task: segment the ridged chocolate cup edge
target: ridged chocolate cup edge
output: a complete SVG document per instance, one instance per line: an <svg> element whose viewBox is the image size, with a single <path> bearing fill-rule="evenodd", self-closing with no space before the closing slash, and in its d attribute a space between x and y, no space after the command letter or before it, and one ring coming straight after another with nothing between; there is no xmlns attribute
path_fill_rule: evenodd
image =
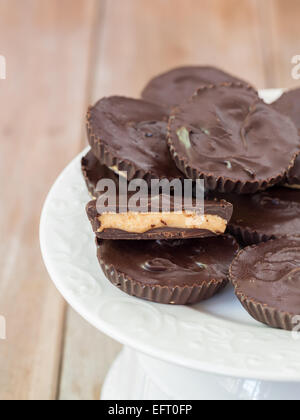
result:
<svg viewBox="0 0 300 420"><path fill-rule="evenodd" d="M243 227L230 223L229 223L227 227L227 232L231 234L233 236L240 242L247 246L256 245L263 242L267 242L267 241L272 239L276 239L276 235L267 234L251 229L248 227Z"/></svg>
<svg viewBox="0 0 300 420"><path fill-rule="evenodd" d="M96 195L95 188L91 182L90 181L87 172L86 163L86 156L83 156L81 160L81 170L86 186L89 193L92 199L96 199Z"/></svg>
<svg viewBox="0 0 300 420"><path fill-rule="evenodd" d="M182 172L189 178L194 180L199 179L203 179L204 181L205 189L212 191L217 191L223 193L248 194L255 194L256 192L265 190L282 182L286 177L287 173L293 165L299 153L295 154L288 168L282 173L275 177L269 178L265 180L248 181L244 182L240 180L235 180L221 176L217 177L211 174L207 174L189 166L186 162L184 158L180 158L174 148L169 137L168 139L168 143L171 155L178 169Z"/></svg>
<svg viewBox="0 0 300 420"><path fill-rule="evenodd" d="M223 280L216 280L212 279L210 282L206 283L182 286L175 285L171 287L159 285L151 285L143 284L118 271L116 268L111 265L107 265L101 258L98 245L98 257L100 265L107 279L115 286L127 294L142 299L154 302L165 304L185 305L198 303L204 300L211 298L223 289L225 288L228 283L228 278L224 278Z"/></svg>
<svg viewBox="0 0 300 420"><path fill-rule="evenodd" d="M295 324L292 319L297 315L282 311L281 311L266 304L264 304L256 300L257 299L250 298L243 293L238 291L238 282L236 279L237 276L233 274L233 269L236 263L238 265L238 260L240 255L248 250L257 246L258 245L251 245L241 250L234 259L229 269L229 280L233 286L235 290L235 294L241 303L244 308L249 314L253 318L257 321L266 325L273 328L291 331L295 328Z"/></svg>
<svg viewBox="0 0 300 420"><path fill-rule="evenodd" d="M293 319L296 315L280 311L276 309L260 303L248 298L241 293L236 293L237 298L238 298L245 309L251 316L253 318L259 322L267 325L273 328L281 329L291 331L297 326L293 323Z"/></svg>

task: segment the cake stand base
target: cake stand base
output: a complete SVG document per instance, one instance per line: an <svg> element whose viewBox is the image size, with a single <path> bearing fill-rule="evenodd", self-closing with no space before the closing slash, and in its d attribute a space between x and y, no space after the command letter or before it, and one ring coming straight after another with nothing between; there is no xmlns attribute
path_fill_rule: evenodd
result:
<svg viewBox="0 0 300 420"><path fill-rule="evenodd" d="M257 380L233 378L204 373L161 361L137 352L125 346L112 366L106 378L102 392L101 399L106 400L300 400L300 383L269 382Z"/></svg>

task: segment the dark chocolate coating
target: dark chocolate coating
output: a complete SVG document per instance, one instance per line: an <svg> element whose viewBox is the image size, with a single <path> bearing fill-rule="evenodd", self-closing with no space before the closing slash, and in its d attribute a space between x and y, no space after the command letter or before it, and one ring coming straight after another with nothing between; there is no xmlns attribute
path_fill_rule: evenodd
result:
<svg viewBox="0 0 300 420"><path fill-rule="evenodd" d="M106 229L101 232L97 232L101 226L98 218L100 215L97 210L97 200L89 202L86 208L87 214L92 226L93 230L98 238L116 240L146 240L169 239L178 239L197 238L215 236L216 234L208 230L202 229L190 229L184 228L163 227L151 229L143 233L138 233L128 232L117 229ZM214 200L204 200L204 215L216 215L228 222L230 219L232 214L233 208L231 204L223 200L220 201ZM149 207L139 209L140 212L148 212L148 208L150 209L150 203ZM117 208L116 213L122 213L124 211ZM171 210L172 212L173 197L171 197Z"/></svg>
<svg viewBox="0 0 300 420"><path fill-rule="evenodd" d="M87 120L88 138L94 154L100 162L110 167L115 166L120 170L128 172L128 180L135 178L175 179L183 177L182 173L178 170L169 153L166 136L168 116L165 108L140 100L114 96L100 100L95 106L89 109Z"/></svg>
<svg viewBox="0 0 300 420"><path fill-rule="evenodd" d="M300 133L300 88L292 90L286 92L275 102L272 105L277 111L291 118L293 122L298 130L298 133ZM300 157L298 157L293 168L288 172L287 177L287 182L292 185L295 184L300 184Z"/></svg>
<svg viewBox="0 0 300 420"><path fill-rule="evenodd" d="M225 82L239 82L246 83L241 80L217 68L209 66L187 66L173 69L154 78L147 84L142 93L142 98L150 102L169 107L180 105L185 100L191 97L194 92L201 86L204 85L217 84Z"/></svg>
<svg viewBox="0 0 300 420"><path fill-rule="evenodd" d="M283 93L281 97L271 105L278 111L284 114L292 119L298 130L300 129L300 87Z"/></svg>
<svg viewBox="0 0 300 420"><path fill-rule="evenodd" d="M233 214L228 227L230 233L236 236L247 244L251 244L286 235L300 234L300 190L281 187L274 187L263 192L259 192L253 195L218 194L210 193L207 198L217 197L219 199L223 199L233 204Z"/></svg>
<svg viewBox="0 0 300 420"><path fill-rule="evenodd" d="M299 141L297 129L289 118L279 113L259 99L256 92L252 88L237 83L201 88L191 99L175 109L169 121L169 147L178 167L190 178L204 178L207 189L223 192L248 193L254 193L260 189L264 189L281 181L292 166L299 151Z"/></svg>
<svg viewBox="0 0 300 420"><path fill-rule="evenodd" d="M230 271L230 277L235 287L237 296L249 307L251 301L254 307L259 304L263 306L261 316L257 310L256 317L260 321L279 328L285 328L281 322L284 318L287 329L290 329L287 321L290 319L284 314L296 315L300 315L300 236L291 236L274 240L244 249L239 254L233 262ZM272 314L271 310L277 311Z"/></svg>
<svg viewBox="0 0 300 420"><path fill-rule="evenodd" d="M294 166L290 169L287 175L287 183L292 186L293 185L300 185L300 156L298 156L295 161L295 162Z"/></svg>
<svg viewBox="0 0 300 420"><path fill-rule="evenodd" d="M105 264L110 265L127 276L137 281L151 285L170 286L178 286L200 284L203 282L208 282L213 279L217 281L222 280L227 276L229 267L238 249L237 245L233 238L229 236L211 237L213 238L200 239L165 241L145 241L142 247L139 241L106 241L100 242L99 253L99 257Z"/></svg>
<svg viewBox="0 0 300 420"><path fill-rule="evenodd" d="M135 240L139 241L156 240L172 240L181 239L202 238L213 237L218 235L208 230L202 229L191 229L171 228L165 227L167 228L159 228L151 229L144 233L137 233L127 232L122 230L116 229L106 229L102 232L96 232L96 236L101 239L110 240ZM91 226L94 226L93 222Z"/></svg>
<svg viewBox="0 0 300 420"><path fill-rule="evenodd" d="M110 281L122 290L132 295L162 303L170 303L181 304L194 303L211 297L227 284L229 266L238 251L238 245L231 236L222 236L203 239L198 239L167 241L144 241L142 247L140 241L104 241L98 240L98 257L101 265Z"/></svg>
<svg viewBox="0 0 300 420"><path fill-rule="evenodd" d="M104 165L101 164L91 151L89 151L86 156L82 157L81 165L82 173L86 183L88 190L93 197L98 197L102 192L97 190L97 185L99 180L104 179L110 179L114 181L117 187L119 182L119 177L114 172Z"/></svg>

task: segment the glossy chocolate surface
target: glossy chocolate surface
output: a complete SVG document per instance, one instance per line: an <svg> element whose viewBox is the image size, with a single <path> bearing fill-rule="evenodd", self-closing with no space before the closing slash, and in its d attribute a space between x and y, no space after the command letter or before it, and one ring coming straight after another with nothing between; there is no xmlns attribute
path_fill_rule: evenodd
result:
<svg viewBox="0 0 300 420"><path fill-rule="evenodd" d="M298 130L298 133L300 133L300 88L292 90L286 92L275 102L272 105L276 110L287 116L291 118L295 125ZM289 172L287 178L288 183L293 185L294 184L300 184L300 157L298 157L293 168Z"/></svg>
<svg viewBox="0 0 300 420"><path fill-rule="evenodd" d="M236 294L246 296L248 300L253 300L274 309L293 314L300 314L300 236L291 236L291 237L272 240L254 247L249 247L243 250L234 261L231 268L231 278L236 286Z"/></svg>
<svg viewBox="0 0 300 420"><path fill-rule="evenodd" d="M170 107L178 105L190 97L201 85L214 84L218 84L224 82L241 82L243 81L217 68L209 66L187 66L173 69L154 78L148 83L142 93L142 97L147 101Z"/></svg>
<svg viewBox="0 0 300 420"><path fill-rule="evenodd" d="M238 250L238 246L236 242L231 236L223 236L201 239L197 239L166 241L146 241L142 243L138 241L104 241L98 240L98 258L107 266L111 266L120 273L133 280L150 285L170 286L199 285L210 282L211 280L222 281L227 278L229 266Z"/></svg>
<svg viewBox="0 0 300 420"><path fill-rule="evenodd" d="M297 130L289 118L279 113L259 99L256 92L252 88L237 84L225 84L214 87L199 89L193 98L174 110L169 123L169 142L178 158L184 161L186 166L195 170L199 176L204 174L208 177L227 179L236 183L251 183L259 188L261 183L266 181L270 184L278 182L293 164L297 153L299 140ZM188 170L184 171L188 174Z"/></svg>
<svg viewBox="0 0 300 420"><path fill-rule="evenodd" d="M283 93L281 97L276 101L272 105L276 110L282 113L291 118L294 123L299 131L300 127L300 88L294 89Z"/></svg>
<svg viewBox="0 0 300 420"><path fill-rule="evenodd" d="M104 154L109 155L110 161L118 163L122 162L122 170L128 169L128 172L134 174L138 172L143 175L148 174L155 178L165 178L170 179L182 177L182 173L177 168L171 157L168 149L166 136L167 128L168 115L165 109L156 105L140 100L114 96L115 97L104 98L91 108L88 115L88 133L89 141L94 153L100 160L104 157L100 155L99 146L100 142L105 150Z"/></svg>

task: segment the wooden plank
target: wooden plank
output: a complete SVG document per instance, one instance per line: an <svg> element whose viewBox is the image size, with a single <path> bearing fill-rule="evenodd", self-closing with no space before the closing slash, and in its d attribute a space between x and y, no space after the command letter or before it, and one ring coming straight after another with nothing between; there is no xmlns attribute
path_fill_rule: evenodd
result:
<svg viewBox="0 0 300 420"><path fill-rule="evenodd" d="M104 95L119 94L134 96L138 96L145 83L154 75L175 66L190 64L209 64L216 65L243 77L259 87L263 87L265 83L264 72L264 62L261 48L259 24L257 13L257 4L251 0L150 0L115 0L107 2L106 17L102 30L103 36L99 45L99 55L95 85L93 92L93 101Z"/></svg>
<svg viewBox="0 0 300 420"><path fill-rule="evenodd" d="M85 321L69 307L67 309L66 326L64 336L64 346L62 356L60 383L58 397L61 400L97 400L100 398L101 390L107 372L112 362L121 348L121 345L95 329ZM100 45L101 47L105 16L106 0L98 0L98 9L95 13L95 21L97 25L94 29L93 33L94 41L90 61L90 66L89 83L87 87L87 96L91 103L95 86L95 80L98 80L97 69L97 61ZM86 136L82 135L82 147L86 145Z"/></svg>
<svg viewBox="0 0 300 420"><path fill-rule="evenodd" d="M115 342L108 337L96 330L80 317L79 315L69 308L67 317L63 364L62 365L62 373L59 396L59 400L99 400L100 394L104 379L109 368L122 346Z"/></svg>
<svg viewBox="0 0 300 420"><path fill-rule="evenodd" d="M266 9L265 19L264 20L269 32L268 36L269 40L268 46L269 52L269 69L274 72L274 83L275 87L299 87L300 80L294 80L291 73L293 65L291 61L293 56L300 55L300 46L299 48L300 32L299 18L300 14L300 4L299 0L267 0L265 5Z"/></svg>
<svg viewBox="0 0 300 420"><path fill-rule="evenodd" d="M0 54L7 58L7 80L0 80L1 104L0 123L1 131L0 154L0 179L1 197L0 230L2 239L0 246L0 313L7 318L7 341L0 341L0 399L52 399L56 396L65 304L52 285L41 260L38 237L38 229L41 207L50 186L60 171L79 150L86 102L85 90L88 84L88 70L96 0L0 0Z"/></svg>

